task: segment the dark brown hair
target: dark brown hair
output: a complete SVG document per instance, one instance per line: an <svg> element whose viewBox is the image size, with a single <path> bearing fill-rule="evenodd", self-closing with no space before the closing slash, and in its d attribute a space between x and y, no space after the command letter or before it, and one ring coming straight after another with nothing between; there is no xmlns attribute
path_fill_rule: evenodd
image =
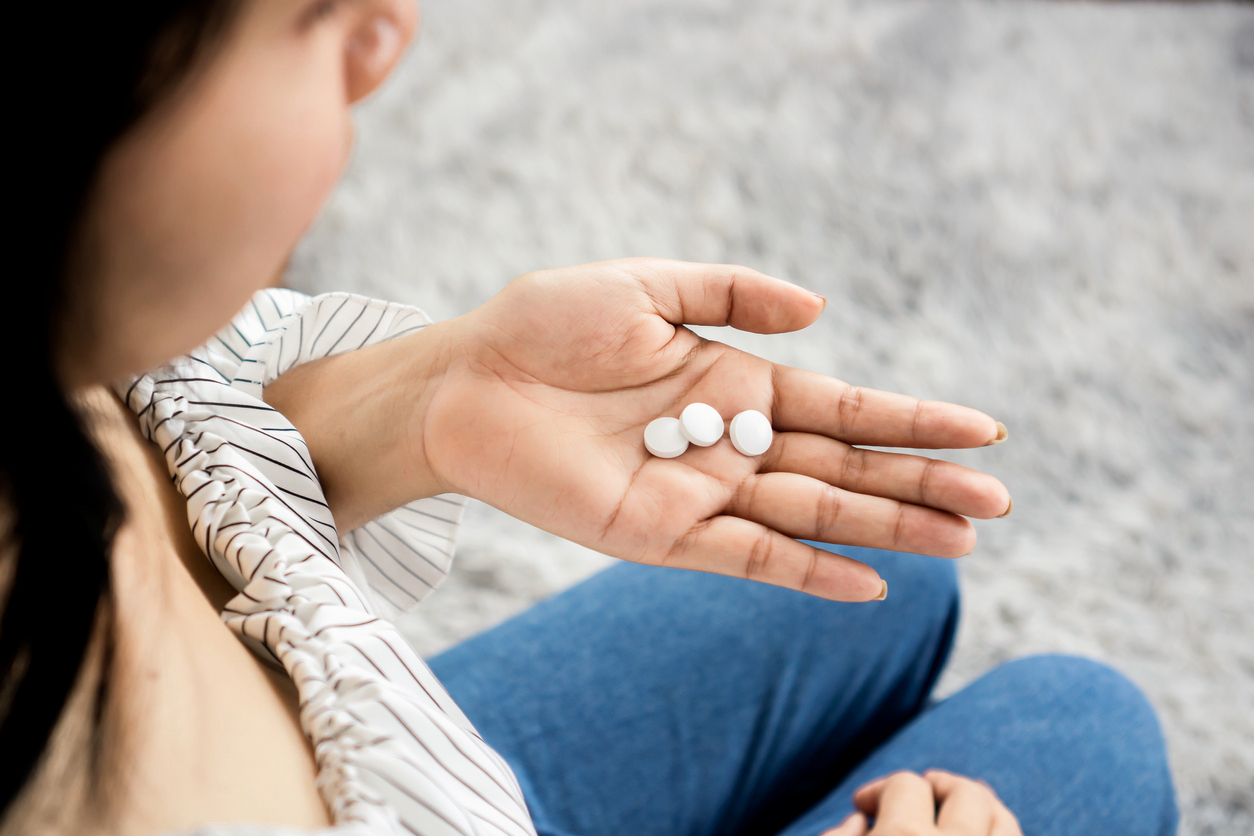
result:
<svg viewBox="0 0 1254 836"><path fill-rule="evenodd" d="M111 146L156 104L174 95L222 37L236 13L237 0L140 1L128 3L19 4L6 12L12 94L10 104L19 126L11 137L9 204L18 211L6 284L6 320L0 327L0 353L5 369L5 397L0 412L0 726L0 818L35 773L80 672L99 609L107 617L111 595L108 553L123 511L102 458L90 440L57 375L57 353L67 300L76 290L68 270L69 255L101 161ZM108 684L107 667L94 699L97 724ZM112 629L104 637L107 666Z"/></svg>

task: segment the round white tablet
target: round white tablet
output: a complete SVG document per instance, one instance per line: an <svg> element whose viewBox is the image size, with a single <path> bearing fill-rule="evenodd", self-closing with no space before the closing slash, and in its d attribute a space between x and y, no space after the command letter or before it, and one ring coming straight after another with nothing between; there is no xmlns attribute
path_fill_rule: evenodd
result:
<svg viewBox="0 0 1254 836"><path fill-rule="evenodd" d="M694 403L687 406L682 412L680 418L680 430L684 437L692 443L702 447L712 446L722 437L724 429L724 423L718 412L711 406L700 403Z"/></svg>
<svg viewBox="0 0 1254 836"><path fill-rule="evenodd" d="M688 440L683 437L680 431L680 420L672 417L665 417L656 419L648 424L644 433L645 446L652 455L663 458L674 458L685 452L689 445Z"/></svg>
<svg viewBox="0 0 1254 836"><path fill-rule="evenodd" d="M769 421L763 413L755 410L746 410L738 414L732 419L729 432L731 441L736 450L747 456L757 456L766 452L772 443L773 431Z"/></svg>

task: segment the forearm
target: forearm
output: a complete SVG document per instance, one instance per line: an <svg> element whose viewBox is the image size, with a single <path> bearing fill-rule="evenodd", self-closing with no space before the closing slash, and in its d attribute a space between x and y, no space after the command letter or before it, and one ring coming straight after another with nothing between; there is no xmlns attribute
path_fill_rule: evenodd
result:
<svg viewBox="0 0 1254 836"><path fill-rule="evenodd" d="M305 439L339 532L346 532L413 500L446 492L428 464L421 421L435 384L446 365L456 319L434 324L414 334L297 366L265 387L264 399L288 418Z"/></svg>

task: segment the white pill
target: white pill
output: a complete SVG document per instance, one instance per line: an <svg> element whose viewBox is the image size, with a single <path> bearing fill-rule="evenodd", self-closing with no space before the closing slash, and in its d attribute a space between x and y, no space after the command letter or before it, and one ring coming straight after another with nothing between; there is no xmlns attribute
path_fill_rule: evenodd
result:
<svg viewBox="0 0 1254 836"><path fill-rule="evenodd" d="M724 423L718 412L711 406L700 403L694 403L687 406L682 412L680 418L680 430L684 437L692 443L702 447L708 447L714 444L722 437L724 429Z"/></svg>
<svg viewBox="0 0 1254 836"><path fill-rule="evenodd" d="M747 456L757 456L766 452L772 443L773 431L769 421L763 413L755 410L746 410L736 415L731 422L729 432L731 441L736 450Z"/></svg>
<svg viewBox="0 0 1254 836"><path fill-rule="evenodd" d="M644 433L645 445L649 452L658 457L665 458L674 458L685 452L689 445L688 440L683 437L680 431L680 419L669 417L657 418L648 424Z"/></svg>

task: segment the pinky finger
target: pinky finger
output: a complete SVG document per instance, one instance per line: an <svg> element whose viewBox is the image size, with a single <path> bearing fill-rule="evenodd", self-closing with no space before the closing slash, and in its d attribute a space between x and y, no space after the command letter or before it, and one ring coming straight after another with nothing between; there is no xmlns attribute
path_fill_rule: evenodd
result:
<svg viewBox="0 0 1254 836"><path fill-rule="evenodd" d="M759 524L738 517L717 516L697 524L673 544L669 552L659 561L661 565L739 577L794 589L826 599L840 601L868 601L880 598L887 587L872 568L850 558L812 547Z"/></svg>

